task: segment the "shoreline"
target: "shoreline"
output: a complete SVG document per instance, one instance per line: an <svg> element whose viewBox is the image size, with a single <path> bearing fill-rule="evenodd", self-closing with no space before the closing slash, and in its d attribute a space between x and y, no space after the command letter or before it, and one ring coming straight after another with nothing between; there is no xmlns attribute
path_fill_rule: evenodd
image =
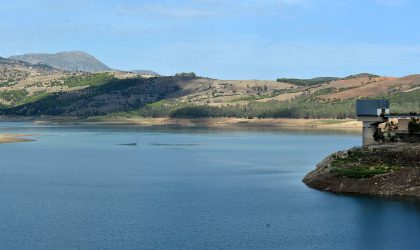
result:
<svg viewBox="0 0 420 250"><path fill-rule="evenodd" d="M90 125L131 125L153 127L151 126L190 127L229 128L258 128L271 129L318 130L338 130L356 132L362 132L362 123L352 119L304 119L282 118L246 119L248 118L124 118L122 117L118 118L96 117L89 118L67 117L50 117L26 118L0 117L0 121L22 121L33 122L37 124L48 124L52 123L63 124Z"/></svg>
<svg viewBox="0 0 420 250"><path fill-rule="evenodd" d="M325 132L337 131L347 133L361 133L362 129L362 123L352 119L303 119L281 118L254 119L238 118L121 118L93 117L89 118L71 117L0 117L0 122L29 122L40 125L46 125L50 124L59 125L84 125L88 126L92 125L117 126L161 127L184 128L202 128L225 129L273 130L290 130L301 131L308 130ZM4 134L0 133L0 144L6 143L29 142L35 140L24 138L31 135L24 134Z"/></svg>

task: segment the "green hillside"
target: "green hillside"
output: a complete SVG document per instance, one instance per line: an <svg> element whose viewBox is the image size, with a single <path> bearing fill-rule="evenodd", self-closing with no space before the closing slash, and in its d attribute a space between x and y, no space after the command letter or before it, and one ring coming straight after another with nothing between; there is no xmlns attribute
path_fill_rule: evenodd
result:
<svg viewBox="0 0 420 250"><path fill-rule="evenodd" d="M168 117L179 118L212 117L271 118L355 118L355 103L357 98L388 98L391 102L391 111L396 112L420 112L420 75L415 75L404 78L383 78L370 74L361 74L349 76L344 78L324 77L309 79L280 79L276 81L234 80L229 81L198 77L193 73L180 73L172 77L144 77L132 72L111 72L95 73L58 71L51 68L8 59L0 58L0 115L13 116L74 116L87 117L94 116L121 117Z"/></svg>

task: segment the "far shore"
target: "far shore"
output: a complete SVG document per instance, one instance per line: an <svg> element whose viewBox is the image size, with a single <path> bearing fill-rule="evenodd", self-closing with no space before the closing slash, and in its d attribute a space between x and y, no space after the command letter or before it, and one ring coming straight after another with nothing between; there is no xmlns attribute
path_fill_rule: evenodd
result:
<svg viewBox="0 0 420 250"><path fill-rule="evenodd" d="M92 117L88 118L72 117L0 117L0 122L5 121L20 121L33 122L37 124L51 124L49 123L65 124L102 125L127 125L150 126L162 126L189 127L242 128L246 128L289 129L300 129L343 130L358 132L362 132L362 123L353 119L303 119L281 118L267 118L261 119L255 118L251 119L243 118L139 118L111 117Z"/></svg>
<svg viewBox="0 0 420 250"><path fill-rule="evenodd" d="M163 126L186 127L194 127L235 128L246 128L287 129L310 129L333 130L345 130L357 132L361 132L362 128L362 123L352 119L301 119L279 118L254 119L238 118L125 118L121 117L117 118L110 118L106 117L82 119L60 117L62 118L36 119L32 120L37 123L50 123L52 122L63 123L103 125L127 125L150 126Z"/></svg>

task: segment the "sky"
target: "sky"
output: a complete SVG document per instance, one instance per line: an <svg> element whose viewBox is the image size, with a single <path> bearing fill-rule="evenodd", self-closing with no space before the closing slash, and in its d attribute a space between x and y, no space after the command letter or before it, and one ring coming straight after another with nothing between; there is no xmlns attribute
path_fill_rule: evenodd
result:
<svg viewBox="0 0 420 250"><path fill-rule="evenodd" d="M281 77L309 78L319 76L344 76L364 72L390 76L403 76L420 72L420 35L418 31L420 22L420 1L415 0L160 0L151 1L143 0L2 0L0 7L0 57L29 53L49 53L78 50L88 52L112 68L125 70L148 69L168 76L180 72L194 72L202 76L224 79L275 79Z"/></svg>

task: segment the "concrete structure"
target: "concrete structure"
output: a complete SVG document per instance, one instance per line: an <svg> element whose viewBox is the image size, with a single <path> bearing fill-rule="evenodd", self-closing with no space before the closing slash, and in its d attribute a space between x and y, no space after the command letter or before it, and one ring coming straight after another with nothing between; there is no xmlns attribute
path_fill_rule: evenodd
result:
<svg viewBox="0 0 420 250"><path fill-rule="evenodd" d="M401 114L395 115L387 115L386 118L397 123L398 128L394 131L397 136L399 141L410 142L415 142L419 143L420 141L420 132L413 131L409 131L409 123L413 120L419 121L420 119L420 115L417 115L414 113L406 115Z"/></svg>
<svg viewBox="0 0 420 250"><path fill-rule="evenodd" d="M356 110L357 120L362 121L363 123L363 145L367 145L375 143L373 136L375 131L380 123L386 122L389 119L385 116L390 114L390 110L389 109L390 105L388 100L357 100L356 105Z"/></svg>
<svg viewBox="0 0 420 250"><path fill-rule="evenodd" d="M406 133L408 133L408 126L411 119L412 118L398 118L398 127L397 132Z"/></svg>
<svg viewBox="0 0 420 250"><path fill-rule="evenodd" d="M420 119L420 115L412 114L405 115L403 114L399 114L397 115L385 115L386 118L390 120L396 120L398 125L398 129L395 131L398 133L407 133L409 132L408 129L409 122L413 119Z"/></svg>
<svg viewBox="0 0 420 250"><path fill-rule="evenodd" d="M390 121L397 123L398 127L394 132L397 136L399 141L420 141L420 135L418 132L414 133L409 133L409 124L412 119L420 119L420 115L416 115L415 113L411 113L406 115L402 114L397 114L390 115L390 105L388 100L357 100L356 104L356 108L357 120L364 122L363 123L363 145L367 145L376 143L373 136L379 125L379 124L384 123Z"/></svg>

